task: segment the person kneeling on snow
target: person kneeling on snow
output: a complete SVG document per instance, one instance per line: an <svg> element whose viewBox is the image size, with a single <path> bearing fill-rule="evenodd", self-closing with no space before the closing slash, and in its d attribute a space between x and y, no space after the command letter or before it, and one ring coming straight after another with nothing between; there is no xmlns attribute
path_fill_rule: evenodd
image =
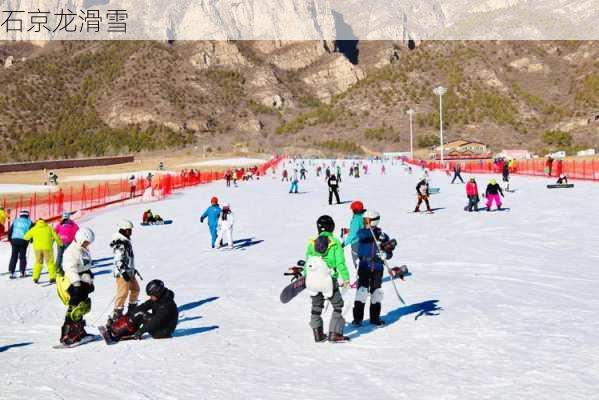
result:
<svg viewBox="0 0 599 400"><path fill-rule="evenodd" d="M233 249L234 245L233 236L232 232L234 223L234 216L230 208L229 203L223 206L220 217L218 223L218 236L216 242L217 248L221 248L223 246L222 242L225 238L229 249Z"/></svg>
<svg viewBox="0 0 599 400"><path fill-rule="evenodd" d="M142 217L142 224L153 224L162 223L163 221L162 217L158 214L154 215L151 210L152 209L147 209L144 213Z"/></svg>
<svg viewBox="0 0 599 400"><path fill-rule="evenodd" d="M352 325L357 326L361 326L364 318L364 312L366 300L370 293L370 323L377 326L381 326L385 323L380 317L382 305L383 293L381 288L384 266L383 255L386 259L390 259L395 246L395 241L390 240L389 236L383 232L378 226L380 219L379 213L373 210L367 210L364 215L364 228L359 230L357 236L359 240L358 255L359 259L358 276L358 286L353 311L353 320ZM379 252L379 242L380 248L384 250L384 255Z"/></svg>
<svg viewBox="0 0 599 400"><path fill-rule="evenodd" d="M500 186L495 179L491 179L486 189L485 195L487 199L486 205L487 207L487 211L491 211L492 205L494 201L499 211L502 204L500 197L504 197L503 191Z"/></svg>
<svg viewBox="0 0 599 400"><path fill-rule="evenodd" d="M323 327L323 321L321 315L325 304L325 300L329 300L333 308L333 312L330 320L328 341L333 342L341 342L349 340L343 333L345 322L342 313L344 304L342 295L339 290L338 277L340 276L343 281L343 286L348 289L350 276L345 263L344 251L339 240L332 235L336 225L329 215L323 215L317 221L318 237L309 242L306 253L306 263L303 272L306 279L306 287L310 293L312 302L310 326L313 330L315 342L321 342L327 340Z"/></svg>
<svg viewBox="0 0 599 400"><path fill-rule="evenodd" d="M141 339L144 333L149 333L154 339L170 338L176 328L179 316L177 306L174 300L174 293L165 287L164 283L160 280L152 280L146 287L146 292L150 299L138 306L133 313L123 316L116 320L108 327L111 338L115 341L134 338L135 339Z"/></svg>
<svg viewBox="0 0 599 400"><path fill-rule="evenodd" d="M62 327L60 342L66 345L70 345L78 342L89 335L84 329L85 325L84 315L91 311L91 300L88 295L94 291L92 267L92 257L88 247L94 242L95 236L91 229L85 227L78 230L73 241L65 251L63 257L63 268L57 276L57 293L63 303L68 306L64 323Z"/></svg>

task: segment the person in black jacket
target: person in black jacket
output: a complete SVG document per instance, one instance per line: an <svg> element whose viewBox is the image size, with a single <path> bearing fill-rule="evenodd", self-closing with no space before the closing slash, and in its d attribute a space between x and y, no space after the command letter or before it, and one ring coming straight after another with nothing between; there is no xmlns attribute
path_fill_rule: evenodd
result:
<svg viewBox="0 0 599 400"><path fill-rule="evenodd" d="M157 339L170 338L175 330L179 317L176 303L174 301L174 293L165 287L164 283L160 280L152 280L146 287L146 292L151 298L136 308L132 315L126 315L115 321L109 328L111 338L116 341L130 338L141 339L144 333L149 333L153 338Z"/></svg>
<svg viewBox="0 0 599 400"><path fill-rule="evenodd" d="M337 202L337 204L341 204L340 199L338 191L339 189L339 181L336 175L335 174L331 174L327 181L327 182L329 189L329 205L332 205L333 195L334 195Z"/></svg>
<svg viewBox="0 0 599 400"><path fill-rule="evenodd" d="M428 180L424 175L420 180L416 187L417 194L418 198L418 201L414 212L420 212L420 206L424 200L427 207L427 212L432 213L432 210L429 203L428 199L430 195L429 189Z"/></svg>
<svg viewBox="0 0 599 400"><path fill-rule="evenodd" d="M486 189L485 195L487 199L487 211L491 211L492 205L494 201L498 210L501 210L502 203L500 197L504 197L503 191L500 186L495 179L491 179Z"/></svg>

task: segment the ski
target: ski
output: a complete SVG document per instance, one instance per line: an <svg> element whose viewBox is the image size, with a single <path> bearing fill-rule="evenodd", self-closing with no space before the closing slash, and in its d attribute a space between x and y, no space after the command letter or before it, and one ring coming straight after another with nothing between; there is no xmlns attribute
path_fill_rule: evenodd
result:
<svg viewBox="0 0 599 400"><path fill-rule="evenodd" d="M73 348L89 343L97 341L102 339L102 336L98 335L96 335L88 334L88 335L84 337L79 341L75 343L68 345L64 344L60 344L52 346L55 349L68 349Z"/></svg>

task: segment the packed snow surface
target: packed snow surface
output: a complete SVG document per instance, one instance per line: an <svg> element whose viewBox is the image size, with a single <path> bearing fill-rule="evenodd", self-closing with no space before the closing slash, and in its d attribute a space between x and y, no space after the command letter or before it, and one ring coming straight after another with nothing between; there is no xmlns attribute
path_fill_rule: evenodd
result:
<svg viewBox="0 0 599 400"><path fill-rule="evenodd" d="M19 193L27 193L44 192L57 190L55 186L38 185L18 184L0 184L0 195L4 194Z"/></svg>
<svg viewBox="0 0 599 400"><path fill-rule="evenodd" d="M206 167L229 166L242 167L258 165L262 164L267 160L255 158L231 158L229 159L225 159L211 160L193 163L189 163L180 165L179 167Z"/></svg>
<svg viewBox="0 0 599 400"><path fill-rule="evenodd" d="M408 305L400 304L388 279L384 284L383 315L387 325L379 329L345 327L352 340L346 344L314 343L309 325L309 295L304 292L285 306L279 302L280 291L290 280L281 274L303 256L308 239L315 236L315 221L321 214L331 214L340 228L349 226L349 204L328 206L325 180L315 177L311 166L308 180L300 182L300 194L288 195L288 185L270 177L228 189L221 183L199 186L153 204L152 210L175 221L172 225L134 228L135 262L146 281L160 277L175 293L181 316L174 339L129 341L110 346L97 341L75 349L55 350L65 312L52 287L34 286L30 279L10 281L0 276L0 356L2 367L0 398L8 399L273 399L390 399L598 399L599 377L599 267L599 215L592 200L599 197L599 184L576 182L572 190L547 190L548 179L515 176L510 185L518 191L506 194L504 204L511 211L464 213L466 198L463 184L450 185L447 176L432 172L433 185L441 188L441 193L431 197L434 215L408 213L415 205L415 186L419 171L409 175L401 166L387 163L387 175L381 176L379 164L371 164L369 174L358 179L348 178L346 163L341 189L342 201L358 199L382 214L381 227L400 242L391 265L407 264L412 275L397 284ZM92 312L86 317L90 333L103 322L115 292L108 243L118 221L124 217L138 222L147 205L138 204L106 210L78 222L96 230L93 257L101 261L96 265ZM209 251L209 229L198 220L213 194L230 203L236 216L235 237L247 246L235 251ZM6 243L0 244L0 264L6 267L10 251ZM354 289L344 295L348 303L353 302ZM481 192L490 176L479 177ZM346 319L350 322L352 313L347 306Z"/></svg>
<svg viewBox="0 0 599 400"><path fill-rule="evenodd" d="M92 181L105 181L127 179L134 175L137 178L146 178L149 173L153 175L164 174L173 174L176 172L170 171L166 171L153 170L149 171L135 171L118 173L110 174L106 174L86 175L66 177L63 179L59 179L59 182L69 182Z"/></svg>

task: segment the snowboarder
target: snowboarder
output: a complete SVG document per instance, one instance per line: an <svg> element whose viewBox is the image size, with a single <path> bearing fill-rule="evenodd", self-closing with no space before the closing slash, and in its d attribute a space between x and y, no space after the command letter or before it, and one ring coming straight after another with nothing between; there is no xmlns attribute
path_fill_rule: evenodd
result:
<svg viewBox="0 0 599 400"><path fill-rule="evenodd" d="M293 177L291 179L291 185L289 193L293 193L297 194L298 192L298 185L299 181L298 176L298 172L296 168L294 171Z"/></svg>
<svg viewBox="0 0 599 400"><path fill-rule="evenodd" d="M159 224L164 222L164 221L160 215L152 213L151 209L148 209L143 213L142 218L142 224Z"/></svg>
<svg viewBox="0 0 599 400"><path fill-rule="evenodd" d="M461 176L461 165L458 163L456 163L453 168L454 175L452 180L451 183L453 185L456 179L460 179L461 183L465 183L464 182Z"/></svg>
<svg viewBox="0 0 599 400"><path fill-rule="evenodd" d="M471 177L469 181L466 185L466 192L468 200L468 204L467 209L470 213L474 208L474 211L478 211L478 204L480 200L479 195L478 187L475 178Z"/></svg>
<svg viewBox="0 0 599 400"><path fill-rule="evenodd" d="M233 175L231 170L230 169L226 171L225 176L226 183L226 187L230 187Z"/></svg>
<svg viewBox="0 0 599 400"><path fill-rule="evenodd" d="M358 164L357 163L354 167L354 178L359 178L360 176L360 169Z"/></svg>
<svg viewBox="0 0 599 400"><path fill-rule="evenodd" d="M353 214L350 224L350 228L347 232L343 242L343 247L347 246L351 246L351 250L352 260L355 268L359 267L358 266L358 243L357 232L364 227L363 214L364 216L365 211L363 203L360 201L355 201L351 203L350 208Z"/></svg>
<svg viewBox="0 0 599 400"><path fill-rule="evenodd" d="M62 242L60 238L56 233L52 226L48 225L45 220L40 218L36 222L34 226L24 235L23 239L27 241L32 241L35 257L35 261L32 274L33 282L37 284L39 281L44 263L45 263L48 271L49 279L49 283L54 283L56 279L56 269L54 259L53 244L54 246L55 241L58 246L62 246Z"/></svg>
<svg viewBox="0 0 599 400"><path fill-rule="evenodd" d="M129 179L128 180L130 188L130 198L132 198L135 196L136 192L136 186L137 180L135 176L136 175L131 175Z"/></svg>
<svg viewBox="0 0 599 400"><path fill-rule="evenodd" d="M424 200L427 208L427 212L432 213L432 210L429 203L429 198L430 194L429 189L428 179L426 176L422 176L419 182L416 187L418 201L416 207L414 211L416 213L420 212L420 206Z"/></svg>
<svg viewBox="0 0 599 400"><path fill-rule="evenodd" d="M556 182L556 184L560 185L563 184L568 184L568 180L566 176L563 174L561 174Z"/></svg>
<svg viewBox="0 0 599 400"><path fill-rule="evenodd" d="M380 214L373 210L369 210L364 213L364 227L357 232L359 265L358 270L358 286L354 304L352 325L361 327L364 317L365 304L368 296L370 293L370 307L369 312L371 324L378 326L384 325L384 321L380 317L382 305L383 291L381 288L384 266L383 256L388 260L393 256L392 252L395 246L393 241L379 228ZM380 254L378 242L380 243L380 248L385 250L385 254Z"/></svg>
<svg viewBox="0 0 599 400"><path fill-rule="evenodd" d="M384 164L382 164L381 167L381 174L384 175L385 175L386 172L386 168Z"/></svg>
<svg viewBox="0 0 599 400"><path fill-rule="evenodd" d="M501 205L502 205L500 197L504 197L503 191L500 186L495 179L491 179L486 189L485 196L487 199L486 206L487 204L487 211L491 211L492 205L494 201L498 210L501 210Z"/></svg>
<svg viewBox="0 0 599 400"><path fill-rule="evenodd" d="M552 168L554 159L550 156L548 156L545 165L544 172L549 176L551 176L552 172Z"/></svg>
<svg viewBox="0 0 599 400"><path fill-rule="evenodd" d="M337 204L341 204L340 199L338 189L339 191L339 183L338 179L336 175L331 175L328 180L327 182L329 190L329 198L328 196L329 205L333 205L332 204L333 197L334 195L337 202Z"/></svg>
<svg viewBox="0 0 599 400"><path fill-rule="evenodd" d="M329 167L327 167L325 171L325 177L327 181L329 179L331 175L331 171Z"/></svg>
<svg viewBox="0 0 599 400"><path fill-rule="evenodd" d="M32 221L29 217L29 211L23 210L19 213L19 217L15 219L9 227L8 236L8 240L10 241L12 250L9 265L10 278L14 279L17 260L19 260L20 274L21 278L26 277L26 268L27 262L26 258L29 241L24 239L25 234L28 232L32 225Z"/></svg>
<svg viewBox="0 0 599 400"><path fill-rule="evenodd" d="M232 212L229 203L223 206L218 222L218 236L216 242L217 248L221 248L223 246L222 242L225 238L229 249L233 249L234 245L233 234L234 216Z"/></svg>
<svg viewBox="0 0 599 400"><path fill-rule="evenodd" d="M336 225L329 215L323 215L317 219L317 228L319 236L309 242L306 253L306 266L303 271L306 278L306 288L310 291L312 303L310 325L313 331L315 342L321 342L327 339L324 333L323 322L321 315L325 304L325 300L329 300L333 308L333 313L330 319L328 341L333 342L341 342L350 340L342 334L345 324L342 313L344 304L342 295L339 290L338 278L343 279L343 287L348 288L350 276L346 266L344 253L340 241L332 235Z"/></svg>
<svg viewBox="0 0 599 400"><path fill-rule="evenodd" d="M211 246L214 250L216 241L218 234L218 221L221 213L221 209L218 203L218 197L211 197L211 205L205 211L200 218L200 222L203 223L206 218L208 219L208 225L211 236Z"/></svg>
<svg viewBox="0 0 599 400"><path fill-rule="evenodd" d="M504 161L502 169L502 174L503 182L509 182L509 176L510 174L509 163Z"/></svg>
<svg viewBox="0 0 599 400"><path fill-rule="evenodd" d="M58 294L64 305L68 306L61 332L60 342L64 345L71 345L80 341L89 335L85 330L85 323L84 316L91 311L91 300L89 296L94 290L92 267L92 257L88 247L95 241L94 232L85 226L76 232L73 242L64 253L63 270L59 272L57 286Z"/></svg>
<svg viewBox="0 0 599 400"><path fill-rule="evenodd" d="M60 222L56 225L55 230L62 242L62 246L57 246L57 251L56 266L59 271L62 269L62 265L63 255L65 251L72 241L74 240L76 232L79 230L79 226L72 220L70 218L71 214L67 211L62 212L62 218Z"/></svg>
<svg viewBox="0 0 599 400"><path fill-rule="evenodd" d="M179 316L177 306L174 300L175 295L172 290L167 289L161 280L156 279L149 282L146 288L146 293L149 297L149 299L137 307L134 313L122 317L112 323L108 328L109 339L112 341L117 341L130 338L141 340L145 332L149 333L153 338L158 339L170 338L174 332L177 325Z"/></svg>
<svg viewBox="0 0 599 400"><path fill-rule="evenodd" d="M341 183L342 179L342 175L341 166L337 165L336 168L336 174L338 182Z"/></svg>
<svg viewBox="0 0 599 400"><path fill-rule="evenodd" d="M128 297L128 305L127 314L133 313L137 304L140 288L136 276L138 273L135 267L135 259L131 239L133 228L132 222L128 220L122 220L118 225L118 231L113 236L110 245L113 251L113 259L114 265L113 272L116 282L116 293L113 314L108 320L107 325L108 326L123 315L125 303Z"/></svg>

